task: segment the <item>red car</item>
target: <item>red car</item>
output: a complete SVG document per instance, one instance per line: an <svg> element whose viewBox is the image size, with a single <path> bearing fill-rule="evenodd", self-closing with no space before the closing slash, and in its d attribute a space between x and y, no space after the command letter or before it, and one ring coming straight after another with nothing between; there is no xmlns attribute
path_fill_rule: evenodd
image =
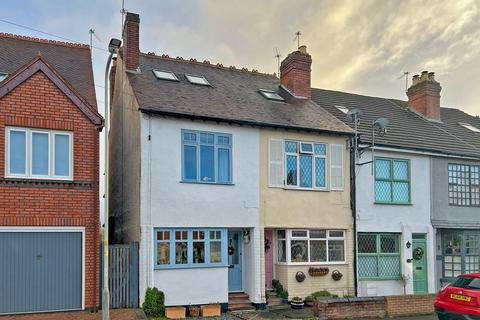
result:
<svg viewBox="0 0 480 320"><path fill-rule="evenodd" d="M435 310L440 320L461 320L480 319L480 273L473 273L461 275L452 283L442 288L436 296L435 303Z"/></svg>

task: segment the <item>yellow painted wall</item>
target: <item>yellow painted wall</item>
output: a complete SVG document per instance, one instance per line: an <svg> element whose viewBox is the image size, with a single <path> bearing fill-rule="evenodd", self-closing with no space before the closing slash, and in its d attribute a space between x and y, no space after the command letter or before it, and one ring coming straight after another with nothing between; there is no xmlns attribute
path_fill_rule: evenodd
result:
<svg viewBox="0 0 480 320"><path fill-rule="evenodd" d="M264 228L281 229L299 228L306 229L341 229L346 230L346 243L345 248L346 264L340 265L319 264L315 266L328 266L331 272L327 275L322 277L312 277L308 275L308 269L311 265L294 265L274 264L274 277L279 280L289 293L289 297L297 296L304 297L316 291L327 290L340 296L354 294L353 263L353 220L350 205L350 163L348 150L344 149L344 191L293 190L281 188L270 188L268 179L269 139L286 139L333 144L342 144L346 146L347 136L337 136L324 134L304 133L282 130L262 129L260 141L260 216L261 224ZM338 270L344 275L340 281L334 281L331 277L332 270ZM296 281L295 274L299 271L305 272L306 278L302 284ZM329 159L327 156L327 179L330 180L329 173ZM264 265L262 265L262 277L264 277Z"/></svg>

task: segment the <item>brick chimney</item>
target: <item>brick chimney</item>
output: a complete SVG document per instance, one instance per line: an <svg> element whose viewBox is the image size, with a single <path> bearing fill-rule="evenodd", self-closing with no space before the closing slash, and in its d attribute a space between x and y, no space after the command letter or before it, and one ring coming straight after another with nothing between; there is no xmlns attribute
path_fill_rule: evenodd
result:
<svg viewBox="0 0 480 320"><path fill-rule="evenodd" d="M298 50L291 53L283 60L280 66L280 76L281 84L289 90L295 97L302 98L311 98L311 67L312 61L311 57L306 50L306 46L302 45Z"/></svg>
<svg viewBox="0 0 480 320"><path fill-rule="evenodd" d="M126 69L133 70L137 70L139 66L139 56L140 52L139 47L139 28L140 20L139 15L134 13L128 12L125 21L123 31L123 57L126 65Z"/></svg>
<svg viewBox="0 0 480 320"><path fill-rule="evenodd" d="M435 79L434 72L423 71L420 75L413 75L412 84L407 90L408 102L408 106L425 117L432 120L440 120L440 98L441 86Z"/></svg>

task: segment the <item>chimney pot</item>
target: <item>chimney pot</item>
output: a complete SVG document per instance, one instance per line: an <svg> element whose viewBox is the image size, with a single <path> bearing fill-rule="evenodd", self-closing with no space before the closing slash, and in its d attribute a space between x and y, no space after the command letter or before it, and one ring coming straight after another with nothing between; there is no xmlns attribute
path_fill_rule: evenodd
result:
<svg viewBox="0 0 480 320"><path fill-rule="evenodd" d="M307 49L306 45L302 45L298 48L298 52L299 51L302 53L307 54Z"/></svg>
<svg viewBox="0 0 480 320"><path fill-rule="evenodd" d="M440 120L440 97L441 87L439 83L435 81L434 72L422 71L421 76L417 75L413 75L412 84L407 91L408 101L408 106L428 119Z"/></svg>
<svg viewBox="0 0 480 320"><path fill-rule="evenodd" d="M139 67L139 57L140 53L139 46L139 26L140 20L139 15L134 13L128 12L125 21L123 31L123 37L124 49L123 51L125 64L127 69L132 70L137 70Z"/></svg>

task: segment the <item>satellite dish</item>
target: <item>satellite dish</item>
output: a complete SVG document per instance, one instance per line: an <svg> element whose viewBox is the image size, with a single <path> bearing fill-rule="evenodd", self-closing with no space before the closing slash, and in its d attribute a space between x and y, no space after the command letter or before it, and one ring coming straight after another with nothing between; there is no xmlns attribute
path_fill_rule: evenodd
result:
<svg viewBox="0 0 480 320"><path fill-rule="evenodd" d="M373 128L378 130L379 134L382 136L387 132L387 128L389 124L389 120L383 117L380 117L375 120L373 124Z"/></svg>
<svg viewBox="0 0 480 320"><path fill-rule="evenodd" d="M352 108L354 109L350 109L347 113L347 118L351 120L352 121L358 120L362 115L363 113L361 110L357 108Z"/></svg>

